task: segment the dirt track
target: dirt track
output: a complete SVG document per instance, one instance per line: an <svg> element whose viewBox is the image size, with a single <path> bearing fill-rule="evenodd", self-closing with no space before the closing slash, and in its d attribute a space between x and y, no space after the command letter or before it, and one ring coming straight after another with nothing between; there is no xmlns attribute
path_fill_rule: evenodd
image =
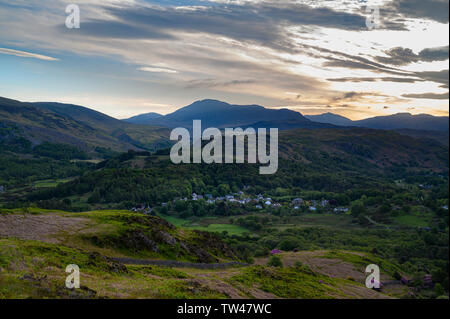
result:
<svg viewBox="0 0 450 319"><path fill-rule="evenodd" d="M151 265L172 267L181 268L185 268L208 269L222 269L239 266L248 266L248 264L236 262L218 263L206 264L208 263L195 263L185 262L166 260L150 260L144 259L122 258L112 258L114 261L125 264L140 265Z"/></svg>

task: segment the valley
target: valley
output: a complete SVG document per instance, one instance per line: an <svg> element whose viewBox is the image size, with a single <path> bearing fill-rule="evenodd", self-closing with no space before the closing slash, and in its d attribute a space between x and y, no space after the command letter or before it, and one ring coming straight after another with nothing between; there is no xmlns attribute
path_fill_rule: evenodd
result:
<svg viewBox="0 0 450 319"><path fill-rule="evenodd" d="M83 107L56 103L24 103L2 98L0 108L0 298L257 298L362 298L446 298L448 294L448 144L441 142L446 132L379 129L316 124L294 112L282 112L280 117L257 106L248 106L247 112L258 112L261 127L284 126L279 135L279 170L273 175L259 175L259 163L229 164L173 164L169 157L169 133L172 125L158 127L141 123L163 119L153 114L139 119L139 124L120 121ZM82 287L74 292L64 288L65 266L76 263L81 269ZM382 290L365 288L365 267L370 264L380 265ZM176 124L195 119L198 112L219 102L206 100L180 111ZM235 122L235 106L219 103L219 109L211 112L232 112L214 124L246 127L250 122Z"/></svg>

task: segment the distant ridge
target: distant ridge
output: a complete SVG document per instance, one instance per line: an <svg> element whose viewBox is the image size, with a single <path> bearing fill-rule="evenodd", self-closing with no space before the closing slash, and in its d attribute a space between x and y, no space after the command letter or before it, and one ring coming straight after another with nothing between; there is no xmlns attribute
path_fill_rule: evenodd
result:
<svg viewBox="0 0 450 319"><path fill-rule="evenodd" d="M317 122L331 124L341 126L351 126L353 125L353 121L343 116L328 112L329 113L325 113L318 115L305 115L306 118L314 122Z"/></svg>
<svg viewBox="0 0 450 319"><path fill-rule="evenodd" d="M142 114L125 119L123 121L130 123L137 124L146 124L148 120L158 119L159 118L163 117L163 115L153 112L148 113Z"/></svg>
<svg viewBox="0 0 450 319"><path fill-rule="evenodd" d="M449 132L449 117L440 116L441 117L424 114L413 115L409 113L401 113L385 116L379 116L357 121L353 121L349 119L339 115L331 113L325 113L318 115L309 115L305 117L315 122L325 123L342 126L353 126L377 129L394 130L399 130L403 129L427 131L440 131Z"/></svg>

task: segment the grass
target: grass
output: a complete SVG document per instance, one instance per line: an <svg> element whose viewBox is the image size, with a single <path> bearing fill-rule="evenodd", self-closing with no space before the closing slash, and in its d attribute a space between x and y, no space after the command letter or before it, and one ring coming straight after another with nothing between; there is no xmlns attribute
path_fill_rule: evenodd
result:
<svg viewBox="0 0 450 319"><path fill-rule="evenodd" d="M250 231L240 226L231 224L224 224L220 223L220 224L213 223L205 225L200 225L201 221L195 220L184 219L172 216L162 215L160 216L175 226L184 228L190 230L198 230L212 232L217 232L221 233L225 231L230 235L241 235ZM205 219L211 220L211 218L202 218L202 220L207 220Z"/></svg>
<svg viewBox="0 0 450 319"><path fill-rule="evenodd" d="M33 186L36 188L49 188L58 186L59 184L68 182L74 179L72 178L66 178L64 179L55 179L57 180L50 179L37 181L33 183Z"/></svg>
<svg viewBox="0 0 450 319"><path fill-rule="evenodd" d="M190 278L191 276L184 272L173 268L156 266L148 266L134 265L130 265L129 264L128 269L136 272L146 274L150 274L161 277L166 278L176 278L183 279Z"/></svg>
<svg viewBox="0 0 450 319"><path fill-rule="evenodd" d="M428 218L426 218L414 215L399 215L401 216L397 216L393 219L396 224L413 227L429 227L430 225Z"/></svg>
<svg viewBox="0 0 450 319"><path fill-rule="evenodd" d="M340 251L334 250L336 251L330 251L323 255L322 258L339 259L352 264L358 268L365 270L366 267L371 264L374 264L380 267L380 271L393 277L395 273L401 274L402 272L399 266L391 262L386 259L379 257L366 253L363 254L359 253Z"/></svg>
<svg viewBox="0 0 450 319"><path fill-rule="evenodd" d="M274 294L276 296L284 298L328 299L343 295L337 288L338 284L341 280L318 274L313 272L306 266L283 268L270 267L264 266L253 266L247 268L240 274L230 278L229 282L233 284L241 284L251 289L257 287L266 292Z"/></svg>
<svg viewBox="0 0 450 319"><path fill-rule="evenodd" d="M404 213L394 217L393 219L393 223L401 226L416 227L430 227L432 220L432 214L428 210L428 209L422 206L413 206L410 213Z"/></svg>
<svg viewBox="0 0 450 319"><path fill-rule="evenodd" d="M182 299L205 298L226 298L224 294L199 285L194 281L189 280L190 275L178 270L155 266L134 266L122 267L106 258L89 252L54 244L49 244L36 241L12 239L0 239L0 299L7 298L80 298L106 297L113 298L167 298ZM77 264L80 268L80 275L81 289L71 290L65 288L65 282L66 276L65 269L68 264Z"/></svg>
<svg viewBox="0 0 450 319"><path fill-rule="evenodd" d="M351 229L359 228L359 226L352 224L352 217L346 214L330 214L306 213L299 216L288 217L288 224L282 224L274 225L277 229L282 230L287 228L310 227L317 227L317 226L330 228Z"/></svg>
<svg viewBox="0 0 450 319"><path fill-rule="evenodd" d="M226 252L220 250L216 245L218 241L215 236L194 231L190 228L173 228L158 217L151 217L138 213L119 210L106 210L77 213L55 212L64 217L84 217L94 221L79 233L67 234L66 240L58 244L53 244L30 240L9 239L0 239L0 298L92 298L97 297L120 298L226 298L225 291L218 288L229 286L243 295L252 298L264 292L283 298L331 298L354 297L349 288L359 284L349 280L320 274L301 264L291 267L278 268L265 266L250 266L216 270L180 269L149 265L121 265L104 256L126 256L138 258L167 259L196 262L193 249L202 249L223 261L231 261L236 257L225 256ZM123 234L131 230L140 230L147 236L155 240L154 234L162 230L191 247L191 252L182 251L179 246L158 242L159 251L155 253L146 253L125 244ZM325 252L323 257L344 260L361 268L372 263L379 265L383 272L392 274L400 270L397 266L385 259L368 254L360 254L338 250ZM65 267L69 264L77 264L81 271L81 284L85 289L69 292L64 285L66 276ZM198 226L201 230L224 231L229 224L210 224L206 226ZM28 213L56 213L53 211L47 211L30 208ZM186 220L169 218L171 222L180 223ZM5 213L22 213L22 210L11 210ZM365 294L361 289L357 293ZM220 281L224 285L216 285Z"/></svg>

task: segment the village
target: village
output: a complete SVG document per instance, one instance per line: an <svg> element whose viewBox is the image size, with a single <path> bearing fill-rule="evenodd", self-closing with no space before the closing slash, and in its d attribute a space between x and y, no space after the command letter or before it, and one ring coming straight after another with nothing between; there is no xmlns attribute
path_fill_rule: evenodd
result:
<svg viewBox="0 0 450 319"><path fill-rule="evenodd" d="M276 201L270 197L266 197L261 194L255 195L248 194L243 191L229 194L215 197L211 194L202 194L192 193L190 198L176 198L171 201L173 203L180 201L186 202L191 201L203 201L209 205L214 205L220 203L226 203L243 206L257 211L260 210L265 210L269 212L283 207L298 213L304 212L315 213L323 213L346 214L351 210L347 207L338 206L337 200L320 199L322 200L306 200L302 198L295 198L289 201ZM142 212L148 214L152 214L153 210L158 207L166 207L169 202L163 202L153 207L143 204L133 208L130 210L137 212ZM249 189L247 185L244 189Z"/></svg>

